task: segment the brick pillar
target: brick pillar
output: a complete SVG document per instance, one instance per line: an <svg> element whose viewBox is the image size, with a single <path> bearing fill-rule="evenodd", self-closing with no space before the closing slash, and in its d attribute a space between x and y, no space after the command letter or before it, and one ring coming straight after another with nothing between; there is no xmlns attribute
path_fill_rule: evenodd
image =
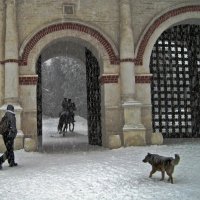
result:
<svg viewBox="0 0 200 200"><path fill-rule="evenodd" d="M133 36L131 11L130 4L130 0L120 0L120 68L121 90L122 100L123 104L122 104L124 111L124 117L123 138L123 142L125 146L138 145L146 145L145 134L145 129L141 122L141 106L142 104L134 99L135 93L135 87L134 58L134 40Z"/></svg>

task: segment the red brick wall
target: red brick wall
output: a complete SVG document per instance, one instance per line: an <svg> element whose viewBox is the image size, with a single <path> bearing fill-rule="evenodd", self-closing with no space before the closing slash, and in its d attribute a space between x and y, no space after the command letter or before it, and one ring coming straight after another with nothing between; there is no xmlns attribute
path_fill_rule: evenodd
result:
<svg viewBox="0 0 200 200"><path fill-rule="evenodd" d="M36 85L37 83L38 77L36 76L22 76L24 77L19 77L19 84L22 85Z"/></svg>
<svg viewBox="0 0 200 200"><path fill-rule="evenodd" d="M119 75L102 75L100 79L100 83L102 84L111 83L118 83L118 81ZM135 79L135 83L151 83L152 77L151 75L145 75L137 76L136 74Z"/></svg>
<svg viewBox="0 0 200 200"><path fill-rule="evenodd" d="M116 56L114 51L111 45L105 37L100 33L96 30L92 29L92 28L81 24L69 22L64 23L51 25L45 28L44 28L35 34L32 38L27 44L24 49L21 60L21 65L27 65L27 61L28 57L29 54L32 49L41 38L50 33L62 30L71 29L69 30L74 30L86 33L91 36L95 38L97 40L103 45L105 49L108 54L110 61L111 64L118 64L119 62L119 58Z"/></svg>
<svg viewBox="0 0 200 200"><path fill-rule="evenodd" d="M118 83L118 81L119 75L102 75L100 78L100 82L101 84L110 83Z"/></svg>
<svg viewBox="0 0 200 200"><path fill-rule="evenodd" d="M144 75L142 76L135 76L135 83L151 83L152 80L152 76L150 75Z"/></svg>
<svg viewBox="0 0 200 200"><path fill-rule="evenodd" d="M29 76L31 75L27 76L19 77L19 84L22 85L36 85L37 83L38 77L36 76ZM118 81L119 75L102 75L100 78L100 82L101 84L114 83L118 83ZM135 79L135 83L151 83L151 80L152 76L148 75L145 75L141 76L136 76Z"/></svg>

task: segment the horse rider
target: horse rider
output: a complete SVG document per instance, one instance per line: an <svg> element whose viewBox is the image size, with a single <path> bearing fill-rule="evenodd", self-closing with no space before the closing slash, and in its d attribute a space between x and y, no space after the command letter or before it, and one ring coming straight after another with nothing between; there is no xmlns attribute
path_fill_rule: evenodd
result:
<svg viewBox="0 0 200 200"><path fill-rule="evenodd" d="M66 98L64 98L62 102L62 105L63 111L67 111L68 107L68 99Z"/></svg>
<svg viewBox="0 0 200 200"><path fill-rule="evenodd" d="M70 114L72 121L73 122L75 122L74 117L74 112L76 109L75 103L70 100L72 99L68 99L68 105L67 103L68 110Z"/></svg>
<svg viewBox="0 0 200 200"><path fill-rule="evenodd" d="M61 111L61 116L63 112L68 111L71 117L73 122L75 122L74 117L74 112L76 109L75 103L71 101L71 99L64 98L62 103L63 111L62 113Z"/></svg>

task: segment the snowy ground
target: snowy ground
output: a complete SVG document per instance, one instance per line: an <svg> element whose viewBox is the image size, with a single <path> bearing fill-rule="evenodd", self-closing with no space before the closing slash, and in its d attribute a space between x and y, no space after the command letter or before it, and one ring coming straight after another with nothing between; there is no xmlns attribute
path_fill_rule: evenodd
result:
<svg viewBox="0 0 200 200"><path fill-rule="evenodd" d="M57 118L48 118L44 117L43 120L43 136L42 140L43 146L43 151L48 152L58 152L56 151L63 152L68 152L81 151L79 150L85 151L90 149L94 149L97 147L89 146L88 143L88 137L87 120L76 115L75 120L75 124L74 131L72 132L67 132L65 136L61 135L63 134L58 134L57 127L59 119Z"/></svg>
<svg viewBox="0 0 200 200"><path fill-rule="evenodd" d="M43 153L33 152L29 153L19 150L15 152L16 160L20 165L15 168L10 168L6 162L3 166L3 170L0 171L0 200L141 200L145 199L162 200L200 200L200 194L199 188L200 182L200 175L199 171L200 163L200 140L180 141L182 142L167 143L161 146L130 147L111 150L98 147L94 149L90 148L73 151ZM141 162L147 152L158 153L167 156L172 156L176 153L180 154L181 160L178 166L176 166L174 174L174 184L168 183L167 180L163 181L159 181L161 175L158 171L152 178L148 178L150 170L150 165Z"/></svg>

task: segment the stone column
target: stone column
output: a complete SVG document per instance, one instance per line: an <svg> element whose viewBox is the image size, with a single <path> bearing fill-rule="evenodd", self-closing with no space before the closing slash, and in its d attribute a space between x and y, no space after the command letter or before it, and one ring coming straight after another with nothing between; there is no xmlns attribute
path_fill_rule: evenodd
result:
<svg viewBox="0 0 200 200"><path fill-rule="evenodd" d="M15 0L7 0L6 3L6 24L5 45L5 102L8 103L6 102L13 103L11 102L17 103L18 101L19 79L18 64L18 37L17 28L16 15Z"/></svg>
<svg viewBox="0 0 200 200"><path fill-rule="evenodd" d="M123 137L125 146L138 145L146 145L145 134L145 129L141 122L141 103L135 100L135 85L134 62L134 42L132 26L131 21L132 21L130 4L129 0L120 0L120 70L121 90L122 100L123 104L122 104L124 111L124 118Z"/></svg>
<svg viewBox="0 0 200 200"><path fill-rule="evenodd" d="M131 14L130 9L129 0L120 0L120 62L121 60L120 69L121 89L122 99L125 103L127 101L131 101L134 99L135 87L134 63L133 62L134 50L134 46L133 33L131 23Z"/></svg>
<svg viewBox="0 0 200 200"><path fill-rule="evenodd" d="M0 108L1 112L5 112L6 108L8 104L13 104L15 108L16 117L17 123L17 128L21 130L21 113L22 109L18 102L19 84L19 76L18 55L18 33L17 29L16 10L16 4L15 0L6 0L6 10L5 31L5 56L4 60L5 72L5 92L4 105Z"/></svg>
<svg viewBox="0 0 200 200"><path fill-rule="evenodd" d="M4 58L4 44L3 46L4 42L5 28L5 6L3 1L0 1L0 7L2 8L0 14L0 43L1 44L0 47L0 104L1 106L4 102L4 87L5 89L4 82L4 66L3 62Z"/></svg>

